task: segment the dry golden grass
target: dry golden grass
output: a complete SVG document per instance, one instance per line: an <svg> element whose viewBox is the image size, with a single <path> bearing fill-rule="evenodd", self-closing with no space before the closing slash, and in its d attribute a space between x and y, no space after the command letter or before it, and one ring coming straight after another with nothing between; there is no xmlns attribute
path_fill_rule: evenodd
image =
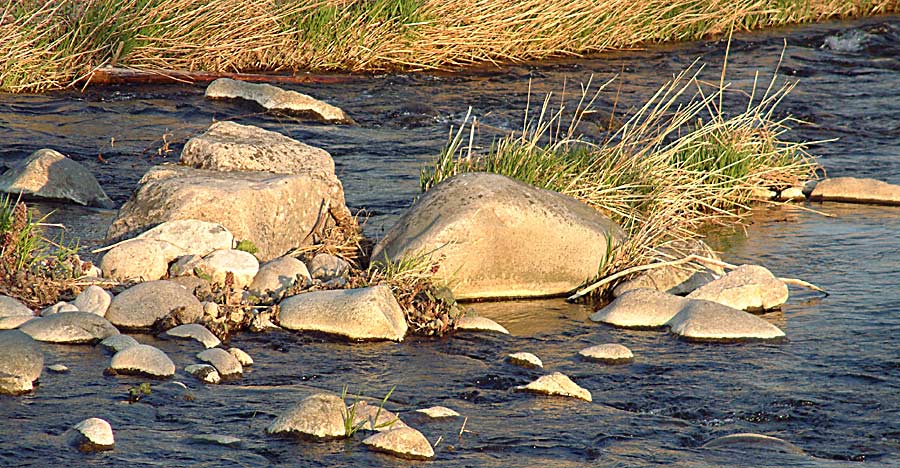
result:
<svg viewBox="0 0 900 468"><path fill-rule="evenodd" d="M696 39L723 33L733 25L740 30L900 11L899 0L706 0L593 0L577 2L565 0L263 0L8 0L0 13L0 91L37 91L68 86L97 67L114 64L141 69L163 69L217 72L307 70L360 71L446 69L477 63L533 60L556 56L579 55L658 42Z"/></svg>

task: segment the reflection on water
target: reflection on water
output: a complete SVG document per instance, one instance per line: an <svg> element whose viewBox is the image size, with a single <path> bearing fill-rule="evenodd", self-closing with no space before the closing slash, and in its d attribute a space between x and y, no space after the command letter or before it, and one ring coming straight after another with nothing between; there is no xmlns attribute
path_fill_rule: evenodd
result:
<svg viewBox="0 0 900 468"><path fill-rule="evenodd" d="M380 466L415 465L367 451L357 442L312 443L265 436L264 429L280 411L313 391L339 392L344 385L375 399L397 386L387 408L399 411L433 442L442 437L433 466L649 466L846 466L848 460L864 460L877 467L900 464L900 417L896 398L900 385L900 247L899 209L816 203L808 207L838 216L831 218L788 207L758 212L747 232L719 234L716 241L726 261L763 263L778 275L803 278L832 292L828 297L796 288L784 310L764 316L787 332L788 340L777 343L709 344L685 342L659 330L621 330L589 322L587 308L553 300L474 304L473 308L509 328L511 336L465 332L445 339L410 338L406 342L353 344L282 332L239 335L230 344L247 350L257 362L239 382L205 387L180 371L175 379L189 385L190 401L174 383L154 383L154 393L134 405L126 402L127 389L142 379L101 376L110 357L93 348L44 345L48 364L63 363L72 369L67 375L45 372L34 395L0 399L0 466ZM624 70L617 109L627 109L643 102L661 81L701 56L715 82L725 45L714 42L614 54L595 59L458 74L376 76L345 85L296 86L349 110L360 125L335 127L250 113L238 104L205 102L200 87L119 87L37 96L0 96L0 161L9 162L48 145L88 165L117 204L124 202L149 166L176 159L184 140L220 119L234 119L280 132L327 149L333 154L351 206L369 210L368 234L379 235L417 195L418 170L438 153L451 125L458 125L468 106L486 125L476 137L484 144L499 130L519 127L529 84L538 95L594 77L600 82ZM741 37L732 45L729 68L736 90L749 91L755 69L772 70L787 39L782 72L802 82L781 108L811 123L792 132L797 138L841 140L815 148L830 175L865 175L900 183L900 58L899 18L887 17L849 24L830 24ZM529 351L543 359L547 370L564 372L593 393L594 403L537 397L510 391L542 373L505 364L506 353ZM116 451L85 456L60 448L64 430L87 416L108 419L116 431ZM809 455L700 449L712 437L753 431L783 438L803 448ZM107 211L45 205L42 210L57 209L52 218L89 246L97 243L113 214ZM636 355L633 365L609 366L581 360L576 353L586 346L609 342L627 345ZM137 337L167 351L181 369L195 361L196 344ZM428 421L409 414L414 408L445 405L469 417L461 437L462 419ZM203 434L231 435L243 439L238 447L215 446L191 438ZM744 98L737 91L728 97L737 105ZM828 46L853 39L856 46Z"/></svg>

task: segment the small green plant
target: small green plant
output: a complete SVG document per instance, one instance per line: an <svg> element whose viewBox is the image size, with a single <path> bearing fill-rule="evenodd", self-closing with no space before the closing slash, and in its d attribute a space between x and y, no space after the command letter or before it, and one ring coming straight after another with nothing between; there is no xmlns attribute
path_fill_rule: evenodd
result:
<svg viewBox="0 0 900 468"><path fill-rule="evenodd" d="M374 417L370 417L357 422L356 410L360 401L359 396L355 396L353 404L347 405L347 401L349 386L344 385L341 394L341 398L344 403L344 408L342 412L345 433L345 437L350 438L357 432L368 425L373 430L389 428L399 421L399 418L394 418L388 421L378 423L385 404L395 390L396 386L392 386L391 388L381 401Z"/></svg>
<svg viewBox="0 0 900 468"><path fill-rule="evenodd" d="M151 386L149 382L145 382L128 388L129 401L133 403L138 401L144 396L151 395L152 391Z"/></svg>
<svg viewBox="0 0 900 468"><path fill-rule="evenodd" d="M258 247L250 240L240 240L237 244L235 248L237 250L243 251L255 255L259 251Z"/></svg>

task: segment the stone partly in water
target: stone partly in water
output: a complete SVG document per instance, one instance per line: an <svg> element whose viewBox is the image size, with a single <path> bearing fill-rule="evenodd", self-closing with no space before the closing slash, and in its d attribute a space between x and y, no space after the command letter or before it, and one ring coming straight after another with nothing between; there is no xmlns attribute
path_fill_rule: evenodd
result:
<svg viewBox="0 0 900 468"><path fill-rule="evenodd" d="M311 280L310 274L305 264L299 260L292 257L282 257L266 263L260 267L259 271L254 278L248 289L254 294L260 297L267 295L272 295L278 300L284 292L284 291L293 286L299 281L306 282Z"/></svg>
<svg viewBox="0 0 900 468"><path fill-rule="evenodd" d="M47 369L55 373L68 373L70 369L66 366L62 364L55 364L48 366Z"/></svg>
<svg viewBox="0 0 900 468"><path fill-rule="evenodd" d="M364 401L358 401L348 407L348 414L353 413L353 425L361 430L381 432L407 426L405 423L399 419L399 416L392 412L368 403Z"/></svg>
<svg viewBox="0 0 900 468"><path fill-rule="evenodd" d="M114 435L111 425L105 420L98 418L90 418L77 423L68 433L67 440L70 445L83 452L94 452L112 450L115 444Z"/></svg>
<svg viewBox="0 0 900 468"><path fill-rule="evenodd" d="M204 261L209 269L209 273L213 283L224 284L228 272L232 273L234 281L234 287L239 290L251 284L259 270L259 263L255 256L245 251L229 249L231 250L217 250L204 257Z"/></svg>
<svg viewBox="0 0 900 468"><path fill-rule="evenodd" d="M543 368L543 363L538 357L531 353L523 352L508 354L506 360L510 363L521 367L532 368Z"/></svg>
<svg viewBox="0 0 900 468"><path fill-rule="evenodd" d="M231 354L220 348L212 348L197 354L197 358L204 362L208 363L214 366L223 380L233 380L241 377L243 373L243 368L240 362Z"/></svg>
<svg viewBox="0 0 900 468"><path fill-rule="evenodd" d="M31 316L10 316L6 317L0 317L0 330L8 330L15 329L19 327L23 324L36 318L37 317Z"/></svg>
<svg viewBox="0 0 900 468"><path fill-rule="evenodd" d="M100 341L99 346L104 349L115 354L129 347L134 346L139 344L133 337L122 334L117 334Z"/></svg>
<svg viewBox="0 0 900 468"><path fill-rule="evenodd" d="M380 285L372 287L346 290L320 291L300 294L286 298L281 302L278 319L281 326L290 330L322 332L344 336L352 340L385 340L402 341L408 329L405 314L387 286Z"/></svg>
<svg viewBox="0 0 900 468"><path fill-rule="evenodd" d="M686 339L702 341L722 341L756 339L771 339L783 337L784 333L772 324L755 315L714 302L702 300L690 300L680 312L669 321L668 325L672 332Z"/></svg>
<svg viewBox="0 0 900 468"><path fill-rule="evenodd" d="M609 364L623 364L633 361L634 356L631 350L624 346L619 344L610 343L592 346L581 350L578 354L584 358Z"/></svg>
<svg viewBox="0 0 900 468"><path fill-rule="evenodd" d="M344 402L340 397L330 394L314 394L300 401L277 418L267 427L266 432L270 434L292 434L322 438L335 438L344 437L346 433L344 422L344 415L346 410Z"/></svg>
<svg viewBox="0 0 900 468"><path fill-rule="evenodd" d="M313 228L322 229L331 221L319 222L326 205L333 221L347 229L358 228L345 204L342 186L333 174L308 173L292 174L274 174L266 172L225 172L195 169L183 166L163 165L153 168L144 175L136 192L123 206L107 233L109 237L131 234L156 223L180 219L194 219L219 223L224 226L238 239L251 241L259 249L257 255L260 260L266 261L280 256L304 243L311 242Z"/></svg>
<svg viewBox="0 0 900 468"><path fill-rule="evenodd" d="M157 320L177 311L185 318L184 322L193 322L200 319L203 313L201 304L188 290L171 281L152 281L135 285L119 294L114 298L105 317L115 326L130 329L141 329L151 327Z"/></svg>
<svg viewBox="0 0 900 468"><path fill-rule="evenodd" d="M777 201L788 202L792 201L797 202L801 202L807 199L802 187L788 187L780 192L778 196Z"/></svg>
<svg viewBox="0 0 900 468"><path fill-rule="evenodd" d="M8 296L0 295L0 318L14 316L34 316L34 312L18 300Z"/></svg>
<svg viewBox="0 0 900 468"><path fill-rule="evenodd" d="M20 194L30 197L53 200L70 201L81 205L105 208L114 208L114 204L105 193L91 173L82 165L52 149L39 149L0 176L0 191L18 196Z"/></svg>
<svg viewBox="0 0 900 468"><path fill-rule="evenodd" d="M433 448L426 438L418 430L408 427L401 427L375 434L363 440L363 444L374 450L391 454L403 458L425 460L433 458L435 454Z"/></svg>
<svg viewBox="0 0 900 468"><path fill-rule="evenodd" d="M811 192L810 199L816 201L832 201L886 205L900 205L900 186L873 179L846 177L840 177L821 180Z"/></svg>
<svg viewBox="0 0 900 468"><path fill-rule="evenodd" d="M220 345L221 341L205 327L199 324L194 323L192 324L186 324L177 326L166 331L163 335L165 337L192 339L198 341L206 348L214 348Z"/></svg>
<svg viewBox="0 0 900 468"><path fill-rule="evenodd" d="M139 375L155 378L165 378L173 376L176 369L174 364L170 358L162 351L152 346L141 344L128 347L118 352L112 357L111 364L107 371L112 374Z"/></svg>
<svg viewBox="0 0 900 468"><path fill-rule="evenodd" d="M192 436L190 440L194 442L201 443L213 444L231 447L239 447L242 443L241 439L233 436L216 434L201 434Z"/></svg>
<svg viewBox="0 0 900 468"><path fill-rule="evenodd" d="M590 319L595 322L601 322L620 327L643 328L662 327L673 317L677 314L686 303L686 299L653 289L633 289L625 292L603 308L590 315Z"/></svg>
<svg viewBox="0 0 900 468"><path fill-rule="evenodd" d="M778 452L799 455L805 455L803 449L791 443L779 438L753 433L739 433L719 437L704 444L701 448L710 449L723 449L758 452L761 451Z"/></svg>
<svg viewBox="0 0 900 468"><path fill-rule="evenodd" d="M137 238L142 239L153 239L167 242L175 246L185 255L195 255L204 256L216 250L231 249L234 244L234 236L222 224L193 219L177 219L170 221L164 222L140 234Z"/></svg>
<svg viewBox="0 0 900 468"><path fill-rule="evenodd" d="M72 344L89 343L95 343L114 335L119 334L118 330L105 318L89 312L64 312L33 320L26 323L19 327L21 331L27 334L37 341Z"/></svg>
<svg viewBox="0 0 900 468"><path fill-rule="evenodd" d="M506 328L494 321L488 318L469 314L459 318L456 325L457 330L466 331L472 331L495 332L503 334L510 334Z"/></svg>
<svg viewBox="0 0 900 468"><path fill-rule="evenodd" d="M515 387L515 390L549 395L571 397L578 398L589 402L593 400L589 391L579 386L575 383L567 376L558 372L551 373L553 374L543 376L527 385Z"/></svg>
<svg viewBox="0 0 900 468"><path fill-rule="evenodd" d="M105 253L100 261L100 267L106 277L119 281L149 281L158 280L166 275L169 261L177 257L181 252L173 245L166 242L153 239L134 239L116 246Z"/></svg>
<svg viewBox="0 0 900 468"><path fill-rule="evenodd" d="M455 176L432 188L420 198L386 235L373 251L372 257L375 261L429 255L438 265L437 277L449 281L456 299L472 299L549 296L567 293L596 275L610 245L624 240L624 233L616 224L595 210L573 198L551 191L539 189L501 175L485 173L467 173Z"/></svg>
<svg viewBox="0 0 900 468"><path fill-rule="evenodd" d="M29 336L19 330L0 331L0 356L4 357L0 361L0 394L10 394L15 395L28 392L33 389L33 382L39 378L43 370L44 364L44 355L38 343Z"/></svg>
<svg viewBox="0 0 900 468"><path fill-rule="evenodd" d="M457 417L462 416L458 412L449 408L441 406L435 406L427 408L414 410L418 413L424 414L430 418L435 419L449 418L453 417Z"/></svg>
<svg viewBox="0 0 900 468"><path fill-rule="evenodd" d="M193 376L204 383L217 384L221 382L221 377L217 370L214 366L207 364L193 364L185 367L185 372Z"/></svg>
<svg viewBox="0 0 900 468"><path fill-rule="evenodd" d="M72 305L79 311L92 313L104 317L112 300L112 295L101 287L94 285L90 285L76 297Z"/></svg>
<svg viewBox="0 0 900 468"><path fill-rule="evenodd" d="M764 267L753 265L741 265L723 277L696 290L686 297L693 299L698 299L716 302L736 309L753 311L774 309L779 307L787 301L789 293L787 286Z"/></svg>
<svg viewBox="0 0 900 468"><path fill-rule="evenodd" d="M254 362L251 356L242 350L236 347L232 347L227 350L231 355L235 357L242 366L244 367L253 366Z"/></svg>
<svg viewBox="0 0 900 468"><path fill-rule="evenodd" d="M643 288L654 289L676 295L684 295L724 275L724 270L717 266L706 266L690 263L678 265L660 267L649 270L630 280L622 283L614 288L613 295L617 297L629 290ZM684 241L676 241L658 249L659 253L655 256L654 261L660 263L682 259L690 255L695 255L716 260L720 260L717 254L704 242L698 239Z"/></svg>
<svg viewBox="0 0 900 468"><path fill-rule="evenodd" d="M339 123L352 123L352 119L341 109L298 92L284 90L273 85L249 83L227 78L221 78L212 82L206 89L205 96L210 99L241 99L254 102L269 111L315 117L322 120Z"/></svg>

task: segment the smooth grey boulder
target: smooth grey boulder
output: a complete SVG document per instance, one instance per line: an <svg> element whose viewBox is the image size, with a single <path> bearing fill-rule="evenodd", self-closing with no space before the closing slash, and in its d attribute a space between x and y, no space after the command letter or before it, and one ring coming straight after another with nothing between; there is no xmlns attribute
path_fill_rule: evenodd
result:
<svg viewBox="0 0 900 468"><path fill-rule="evenodd" d="M311 275L304 263L292 257L282 257L268 262L262 265L253 280L248 289L253 293L259 296L270 294L280 298L284 291L293 286L299 281L306 282L311 280Z"/></svg>
<svg viewBox="0 0 900 468"><path fill-rule="evenodd" d="M459 318L456 324L456 329L460 331L471 331L494 332L505 334L510 334L506 328L494 321L488 318L469 314Z"/></svg>
<svg viewBox="0 0 900 468"><path fill-rule="evenodd" d="M314 331L344 336L352 340L385 340L402 341L408 329L405 314L396 300L388 286L379 285L373 287L345 290L318 291L300 294L286 298L281 302L278 317L279 325L290 330L303 331Z"/></svg>
<svg viewBox="0 0 900 468"><path fill-rule="evenodd" d="M104 317L112 300L112 295L101 287L94 285L90 285L76 297L72 304L78 311L92 313Z"/></svg>
<svg viewBox="0 0 900 468"><path fill-rule="evenodd" d="M625 292L603 308L591 314L589 318L595 322L601 322L620 327L645 328L662 327L681 310L686 303L686 299L653 289L633 289Z"/></svg>
<svg viewBox="0 0 900 468"><path fill-rule="evenodd" d="M373 261L396 260L427 255L438 264L436 279L446 281L457 299L475 299L548 296L566 294L597 275L605 252L625 238L623 231L612 221L595 210L573 198L554 192L536 188L504 176L490 173L464 173L447 179L424 194L388 232L372 253Z"/></svg>
<svg viewBox="0 0 900 468"><path fill-rule="evenodd" d="M69 444L74 447L83 452L94 452L112 450L115 444L114 435L111 425L105 420L98 418L89 418L78 423L69 430L66 437Z"/></svg>
<svg viewBox="0 0 900 468"><path fill-rule="evenodd" d="M337 438L345 436L344 416L346 409L343 401L340 397L330 394L314 394L304 399L290 408L276 419L267 427L266 432L272 434L290 433L318 438Z"/></svg>
<svg viewBox="0 0 900 468"><path fill-rule="evenodd" d="M241 99L254 102L266 110L291 114L308 115L326 121L338 123L352 123L352 119L341 109L298 92L284 90L272 85L251 83L225 78L219 78L207 86L205 97L211 99Z"/></svg>
<svg viewBox="0 0 900 468"><path fill-rule="evenodd" d="M108 337L100 342L99 346L108 351L112 352L114 354L127 348L133 346L140 344L133 337L123 334L117 334Z"/></svg>
<svg viewBox="0 0 900 468"><path fill-rule="evenodd" d="M374 450L386 453L403 458L426 460L434 457L434 452L433 448L427 439L418 430L408 427L401 427L386 431L380 432L368 437L363 440L363 444Z"/></svg>
<svg viewBox="0 0 900 468"><path fill-rule="evenodd" d="M207 267L213 283L224 284L228 272L232 273L234 281L233 285L238 290L251 284L259 270L259 262L254 255L244 251L230 249L226 250L218 250L211 253L204 257L204 262Z"/></svg>
<svg viewBox="0 0 900 468"><path fill-rule="evenodd" d="M22 303L14 298L0 294L0 318L14 316L33 316L35 315L33 311Z"/></svg>
<svg viewBox="0 0 900 468"><path fill-rule="evenodd" d="M36 340L45 342L75 344L86 343L93 344L120 332L105 318L89 312L63 312L32 320L20 326L19 330Z"/></svg>
<svg viewBox="0 0 900 468"><path fill-rule="evenodd" d="M509 353L506 358L507 362L521 367L532 368L543 368L543 363L538 357L531 353L525 352Z"/></svg>
<svg viewBox="0 0 900 468"><path fill-rule="evenodd" d="M79 311L78 307L73 304L61 301L51 306L46 307L42 309L39 315L42 317L44 317L58 313L67 312L72 312Z"/></svg>
<svg viewBox="0 0 900 468"><path fill-rule="evenodd" d="M260 260L265 261L281 256L295 248L311 242L313 229L323 229L332 221L347 229L358 228L345 204L342 185L333 174L325 175L313 171L294 174L274 174L266 172L222 172L171 165L162 165L150 169L140 181L139 188L123 206L107 232L110 238L134 233L150 225L180 219L194 219L219 223L225 227L238 239L251 241L260 250L256 253ZM325 222L318 222L328 207Z"/></svg>
<svg viewBox="0 0 900 468"><path fill-rule="evenodd" d="M671 331L676 334L686 339L702 341L720 341L754 339L771 339L783 337L784 333L774 325L755 315L714 302L703 300L690 300L677 315L668 322Z"/></svg>
<svg viewBox="0 0 900 468"><path fill-rule="evenodd" d="M0 330L7 330L16 329L25 323L40 317L30 316L8 316L0 318Z"/></svg>
<svg viewBox="0 0 900 468"><path fill-rule="evenodd" d="M39 378L43 370L44 364L44 355L38 343L26 334L18 330L0 331L0 356L4 357L0 361L0 394L7 394L16 395L28 392L33 389L33 382Z"/></svg>
<svg viewBox="0 0 900 468"><path fill-rule="evenodd" d="M93 175L81 164L52 149L39 149L0 176L0 192L17 195L21 193L29 197L53 200L69 201L82 205L109 209L115 206L97 182Z"/></svg>
<svg viewBox="0 0 900 468"><path fill-rule="evenodd" d="M151 281L158 280L165 276L168 270L168 263L183 253L173 245L166 242L154 239L133 239L116 246L106 252L101 259L100 266L104 276L119 281Z"/></svg>
<svg viewBox="0 0 900 468"><path fill-rule="evenodd" d="M140 344L128 347L116 353L112 358L110 366L108 370L115 374L136 375L141 375L156 378L165 378L173 376L176 369L174 363L164 352L157 348L149 345L142 345Z"/></svg>
<svg viewBox="0 0 900 468"><path fill-rule="evenodd" d="M900 205L900 185L891 184L878 180L867 178L840 177L826 179L819 182L812 191L809 198L814 201L833 201L885 205Z"/></svg>
<svg viewBox="0 0 900 468"><path fill-rule="evenodd" d="M182 253L179 255L195 255L204 256L216 250L231 249L234 244L234 235L221 224L194 219L177 219L164 222L138 235L137 239L153 239L166 242L176 247Z"/></svg>
<svg viewBox="0 0 900 468"><path fill-rule="evenodd" d="M612 343L607 343L588 347L579 351L579 355L586 359L611 364L615 364L631 362L634 357L632 351L623 345Z"/></svg>
<svg viewBox="0 0 900 468"><path fill-rule="evenodd" d="M243 373L243 368L240 362L230 353L220 348L211 348L197 354L197 358L204 362L208 363L214 366L223 380L235 379L240 377Z"/></svg>
<svg viewBox="0 0 900 468"><path fill-rule="evenodd" d="M682 295L687 294L704 285L719 278L725 274L724 270L718 266L705 266L701 264L686 263L679 265L660 267L649 270L632 279L617 285L613 291L613 295L617 297L629 290L643 288L655 289L675 295ZM659 263L683 259L691 254L716 260L720 260L719 256L704 242L698 239L683 241L676 241L658 249L658 253L653 261Z"/></svg>
<svg viewBox="0 0 900 468"><path fill-rule="evenodd" d="M217 384L221 382L221 376L214 366L207 364L192 364L185 367L185 372L193 376L204 383Z"/></svg>
<svg viewBox="0 0 900 468"><path fill-rule="evenodd" d="M106 317L113 325L127 329L136 329L149 328L159 319L177 310L183 318L182 322L194 322L202 317L203 312L201 303L185 288L173 282L167 281L152 281L135 285L119 294L113 299L107 312Z"/></svg>
<svg viewBox="0 0 900 468"><path fill-rule="evenodd" d="M543 376L532 382L524 386L518 386L514 388L515 390L542 394L554 396L561 396L578 398L589 402L593 400L589 391L579 386L567 376L559 372L555 372L551 374Z"/></svg>
<svg viewBox="0 0 900 468"><path fill-rule="evenodd" d="M348 414L353 413L353 425L360 428L361 430L381 432L407 426L404 422L400 420L398 415L392 412L375 405L370 404L364 401L359 401L348 406Z"/></svg>
<svg viewBox="0 0 900 468"><path fill-rule="evenodd" d="M699 288L686 297L693 299L698 299L716 302L736 309L754 311L776 309L786 302L789 296L789 292L785 283L778 279L768 270L762 266L752 265L741 265L721 278Z"/></svg>
<svg viewBox="0 0 900 468"><path fill-rule="evenodd" d="M800 455L805 455L805 452L799 447L782 439L766 435L751 433L737 433L716 438L702 445L701 448L710 449L718 449L722 448L732 450L751 451L755 452L760 451L770 451Z"/></svg>
<svg viewBox="0 0 900 468"><path fill-rule="evenodd" d="M340 278L347 278L350 271L350 266L348 262L337 256L325 253L320 253L315 256L311 262L311 269L310 273L311 277L323 281L327 281Z"/></svg>
<svg viewBox="0 0 900 468"><path fill-rule="evenodd" d="M168 337L187 339L192 339L198 341L206 348L214 348L220 345L221 341L211 332L207 328L199 324L194 323L188 324L180 325L170 329L163 333L163 336Z"/></svg>

